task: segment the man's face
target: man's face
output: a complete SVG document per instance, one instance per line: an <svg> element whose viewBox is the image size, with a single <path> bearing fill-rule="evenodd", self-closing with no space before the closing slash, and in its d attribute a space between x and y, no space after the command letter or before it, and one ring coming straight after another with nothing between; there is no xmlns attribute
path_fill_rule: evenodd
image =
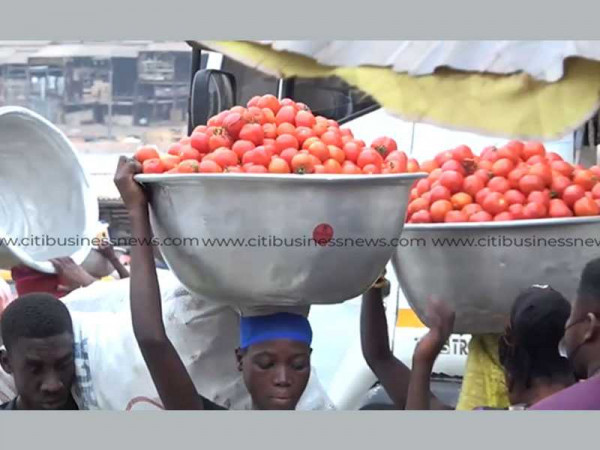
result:
<svg viewBox="0 0 600 450"><path fill-rule="evenodd" d="M280 339L250 346L245 352L238 352L239 369L243 372L244 381L250 393L255 407L262 410L294 410L306 387L310 374L310 348L306 344L285 339Z"/></svg>
<svg viewBox="0 0 600 450"><path fill-rule="evenodd" d="M571 310L571 314L565 326L565 332L563 340L564 344L564 348L578 378L587 378L588 374L588 366L590 362L590 353L589 344L598 337L598 321L595 315L586 307L586 303L578 299Z"/></svg>
<svg viewBox="0 0 600 450"><path fill-rule="evenodd" d="M4 353L1 360L3 368L13 376L22 407L26 409L47 410L54 410L59 409L65 405L69 399L71 387L74 379L75 370L73 350L73 336L67 332L59 335L46 338L19 338L12 345L9 351Z"/></svg>

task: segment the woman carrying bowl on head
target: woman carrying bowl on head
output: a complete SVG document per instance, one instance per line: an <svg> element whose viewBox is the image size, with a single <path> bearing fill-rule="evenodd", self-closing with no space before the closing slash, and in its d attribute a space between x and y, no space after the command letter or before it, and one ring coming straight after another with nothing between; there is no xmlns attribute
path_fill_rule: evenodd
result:
<svg viewBox="0 0 600 450"><path fill-rule="evenodd" d="M115 177L115 181L130 216L133 238L137 244L131 247L131 267L130 300L134 333L155 386L165 409L176 410L221 410L225 408L210 401L199 394L181 358L166 333L163 319L160 294L155 265L147 196L141 186L134 180L134 176L141 171L141 166L137 161L121 157ZM241 318L240 329L240 346L235 351L239 370L243 375L244 382L252 399L253 409L268 410L294 410L308 383L311 370L311 351L312 331L308 320L302 315L286 313L277 313L268 315Z"/></svg>

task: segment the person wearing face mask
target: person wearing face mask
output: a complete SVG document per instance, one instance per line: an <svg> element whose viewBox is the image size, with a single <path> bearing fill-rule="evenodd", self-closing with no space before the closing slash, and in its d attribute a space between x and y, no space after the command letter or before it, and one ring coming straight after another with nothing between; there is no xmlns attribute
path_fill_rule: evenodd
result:
<svg viewBox="0 0 600 450"><path fill-rule="evenodd" d="M582 273L576 299L565 327L565 333L560 345L561 352L567 356L571 362L578 378L584 380L569 387L537 403L530 408L534 410L600 410L600 258L588 262Z"/></svg>

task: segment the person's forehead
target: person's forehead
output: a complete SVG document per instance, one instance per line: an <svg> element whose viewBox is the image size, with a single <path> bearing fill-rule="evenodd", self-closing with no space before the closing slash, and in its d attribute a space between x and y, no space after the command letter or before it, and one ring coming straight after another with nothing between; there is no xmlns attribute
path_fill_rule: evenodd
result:
<svg viewBox="0 0 600 450"><path fill-rule="evenodd" d="M35 338L21 337L16 340L14 347L14 353L21 355L24 359L45 359L50 357L54 359L60 359L68 356L73 353L73 337L67 333L43 338Z"/></svg>
<svg viewBox="0 0 600 450"><path fill-rule="evenodd" d="M288 339L277 339L251 345L249 348L250 353L256 355L265 353L279 355L284 355L288 356L293 355L300 355L307 354L310 350L309 346L305 343Z"/></svg>

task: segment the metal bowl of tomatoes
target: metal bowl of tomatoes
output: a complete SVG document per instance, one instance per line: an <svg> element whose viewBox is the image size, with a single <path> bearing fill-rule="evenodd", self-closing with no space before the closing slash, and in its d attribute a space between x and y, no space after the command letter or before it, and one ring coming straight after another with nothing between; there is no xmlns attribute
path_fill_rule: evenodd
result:
<svg viewBox="0 0 600 450"><path fill-rule="evenodd" d="M137 175L135 179L146 188L150 197L151 223L157 243L168 266L188 289L203 298L243 306L287 306L337 303L359 296L376 280L394 252L396 242L402 231L411 185L426 174L370 175L292 175L231 173L227 174Z"/></svg>
<svg viewBox="0 0 600 450"><path fill-rule="evenodd" d="M429 298L449 302L456 312L455 329L456 333L494 333L503 331L513 302L520 291L534 284L548 285L561 292L569 301L574 298L582 270L586 263L600 255L600 216L477 223L411 224L406 224L398 248L391 260L406 299L423 322L427 325L426 306Z"/></svg>

